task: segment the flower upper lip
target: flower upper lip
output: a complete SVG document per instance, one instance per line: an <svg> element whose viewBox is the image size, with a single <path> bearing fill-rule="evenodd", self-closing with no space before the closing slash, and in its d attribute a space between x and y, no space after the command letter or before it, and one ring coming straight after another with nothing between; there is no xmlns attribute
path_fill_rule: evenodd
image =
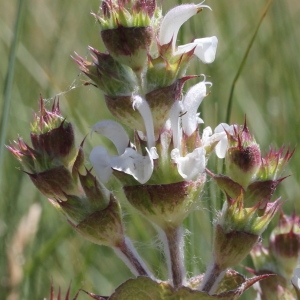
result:
<svg viewBox="0 0 300 300"><path fill-rule="evenodd" d="M142 184L147 182L150 178L152 174L154 166L153 159L159 158L158 157L155 147L146 148L147 154L145 156L137 152L132 146L126 132L122 126L116 122L111 120L107 120L100 122L93 126L92 132L96 132L106 137L112 141L116 148L119 155L113 156L108 153L105 147L97 146L90 152L90 160L100 180L105 183L107 182L112 174L113 170L121 171L134 177L139 182Z"/></svg>
<svg viewBox="0 0 300 300"><path fill-rule="evenodd" d="M186 4L178 6L170 10L166 15L162 21L159 33L158 40L161 45L167 44L171 42L174 55L179 55L194 49L194 53L199 59L205 63L210 63L214 61L218 42L218 38L214 36L200 39L195 39L194 42L184 45L180 46L176 50L176 43L178 32L182 24L186 22L190 18L196 14L204 8L211 8L206 5L202 5L203 2L199 4Z"/></svg>
<svg viewBox="0 0 300 300"><path fill-rule="evenodd" d="M182 124L183 130L189 137L197 128L199 123L203 123L203 119L199 118L199 113L197 112L198 108L206 95L207 95L206 90L206 85L213 85L209 82L204 81L206 80L205 76L203 74L204 78L205 79L201 82L191 87L188 91L186 95L183 100L184 111L186 111L186 112L182 117Z"/></svg>

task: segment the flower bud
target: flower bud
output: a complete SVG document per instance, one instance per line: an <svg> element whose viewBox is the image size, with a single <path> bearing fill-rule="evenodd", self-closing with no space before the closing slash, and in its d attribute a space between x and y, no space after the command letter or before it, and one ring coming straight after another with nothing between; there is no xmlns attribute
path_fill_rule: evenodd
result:
<svg viewBox="0 0 300 300"><path fill-rule="evenodd" d="M93 14L102 26L101 35L103 41L110 54L120 63L128 66L136 72L140 73L146 65L148 53L154 37L154 28L150 25L156 23L155 19L159 18L158 10L156 13L155 1L139 1L126 2L122 3L121 1L103 1L102 8L103 15L100 16Z"/></svg>
<svg viewBox="0 0 300 300"><path fill-rule="evenodd" d="M233 199L238 197L242 190L244 194L243 201L244 208L250 208L259 205L259 210L264 210L271 199L275 190L278 185L282 180L278 180L274 181L270 180L266 181L255 181L249 185L246 190L238 183L234 181L230 178L226 176L222 175L216 175L208 170L207 171L213 178L216 182L221 190L229 197Z"/></svg>
<svg viewBox="0 0 300 300"><path fill-rule="evenodd" d="M261 155L259 146L251 136L245 123L242 128L235 128L233 136L227 132L228 144L228 148L225 159L226 165L226 174L232 179L237 182L245 188L248 186L259 169L261 162Z"/></svg>
<svg viewBox="0 0 300 300"><path fill-rule="evenodd" d="M67 167L73 162L76 156L77 152L75 145L75 139L72 125L64 119L60 112L59 103L54 101L51 111L46 110L42 98L40 98L40 109L39 114L35 114L33 123L31 125L32 129L31 136L31 140L33 147L33 149L42 155L44 160L47 160L49 164L54 159Z"/></svg>
<svg viewBox="0 0 300 300"><path fill-rule="evenodd" d="M280 177L283 170L287 163L293 155L294 151L287 150L284 154L284 148L280 148L277 152L273 149L261 160L261 164L259 169L255 176L254 181L250 183L247 189L245 197L245 202L247 206L255 205L260 201L260 209L264 209L266 205L271 199L277 187L286 177Z"/></svg>
<svg viewBox="0 0 300 300"><path fill-rule="evenodd" d="M77 54L77 58L74 58L75 62L80 66L81 71L85 74L103 91L105 95L112 97L119 97L131 95L137 88L137 79L133 71L127 66L120 63L114 59L111 55L102 53L92 47L88 47L92 53L93 62L86 61L81 57Z"/></svg>
<svg viewBox="0 0 300 300"><path fill-rule="evenodd" d="M44 106L42 98L40 99L40 114L35 114L32 125L31 140L34 148L29 147L20 137L18 140L15 147L7 147L22 164L25 172L28 174L35 185L45 196L50 197L65 199L65 194L71 194L77 191L77 183L70 170L72 165L76 159L76 155L77 151L75 147L74 133L71 124L64 120L60 113L58 101L54 103L51 111L47 111Z"/></svg>
<svg viewBox="0 0 300 300"><path fill-rule="evenodd" d="M269 223L272 219L279 208L281 204L279 199L272 203L268 203L265 210L264 215L258 214L259 210L260 204L248 208L244 206L244 193L245 192L241 191L238 197L232 200L228 195L226 201L223 206L222 212L219 218L218 224L220 224L226 233L232 230L238 231L242 231L253 234L260 235L266 228Z"/></svg>
<svg viewBox="0 0 300 300"><path fill-rule="evenodd" d="M291 158L294 152L289 149L284 153L284 146L277 151L273 150L275 149L270 149L269 153L264 157L262 158L262 162L258 172L256 175L257 179L266 181L267 180L272 180L274 181L279 179L286 165Z"/></svg>
<svg viewBox="0 0 300 300"><path fill-rule="evenodd" d="M290 291L289 292L291 279L296 291L296 295L299 290L298 284L296 281L295 272L293 277L294 270L299 260L300 246L300 242L299 217L294 214L290 217L281 213L278 226L273 230L270 238L269 247L267 248L261 245L256 246L251 252L251 256L255 267L255 274L262 274L271 273L276 275L263 282L260 282L260 287L259 291L262 299L273 299L276 295L276 299L295 299Z"/></svg>
<svg viewBox="0 0 300 300"><path fill-rule="evenodd" d="M119 204L114 197L88 170L84 169L84 156L82 148L83 142L78 151L75 148L74 135L71 124L67 123L60 114L58 102L53 104L52 111L46 111L41 98L40 111L40 115L36 115L33 123L31 136L33 148L30 148L20 137L17 143L17 147L7 147L24 166L25 170L35 185L45 196L49 198L50 203L65 215L71 225L81 234L86 238L98 244L116 247L123 242L124 238L121 212Z"/></svg>
<svg viewBox="0 0 300 300"><path fill-rule="evenodd" d="M214 244L213 248L215 264L222 270L232 267L242 261L251 250L256 243L260 240L260 236L270 222L280 205L278 200L273 203L269 203L267 207L264 215L260 216L257 212L259 208L259 205L245 209L243 200L244 196L242 189L237 198L233 199L227 196L227 201L224 203L222 211L219 216L215 227Z"/></svg>
<svg viewBox="0 0 300 300"><path fill-rule="evenodd" d="M300 249L300 229L299 227L300 217L294 214L290 217L281 213L280 217L279 224L272 232L270 239L270 250L275 259L278 271L281 275L288 279L292 277L293 271L299 259Z"/></svg>

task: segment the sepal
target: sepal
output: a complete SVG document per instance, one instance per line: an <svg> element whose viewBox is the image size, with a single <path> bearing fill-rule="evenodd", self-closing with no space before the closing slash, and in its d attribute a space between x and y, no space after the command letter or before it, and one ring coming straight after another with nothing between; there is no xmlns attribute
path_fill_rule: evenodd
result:
<svg viewBox="0 0 300 300"><path fill-rule="evenodd" d="M123 189L128 200L131 204L147 218L154 223L164 229L171 227L177 228L192 210L194 210L199 203L199 196L202 190L205 179L205 175L203 175L196 181L184 181L175 183L160 185L125 186Z"/></svg>
<svg viewBox="0 0 300 300"><path fill-rule="evenodd" d="M154 35L153 30L151 26L137 27L125 27L121 25L114 29L101 30L101 36L103 41L107 49L112 56L116 60L120 63L130 67L134 72L139 73L142 71L147 62L148 58L149 49L153 40Z"/></svg>
<svg viewBox="0 0 300 300"><path fill-rule="evenodd" d="M224 230L220 225L216 225L215 231L213 251L214 259L215 263L220 269L224 270L230 267L232 267L240 263L249 253L255 244L260 240L260 236L248 232L238 231L231 231L227 233Z"/></svg>
<svg viewBox="0 0 300 300"><path fill-rule="evenodd" d="M123 241L124 237L124 231L122 223L121 211L120 206L116 200L111 194L109 205L104 209L95 211L88 216L79 223L73 223L70 219L69 222L74 229L85 238L96 244L104 245L114 247L118 246Z"/></svg>

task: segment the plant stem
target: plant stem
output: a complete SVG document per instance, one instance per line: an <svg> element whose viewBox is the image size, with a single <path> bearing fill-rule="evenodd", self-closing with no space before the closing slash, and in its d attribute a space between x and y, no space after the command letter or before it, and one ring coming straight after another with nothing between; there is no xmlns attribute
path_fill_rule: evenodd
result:
<svg viewBox="0 0 300 300"><path fill-rule="evenodd" d="M2 114L2 118L0 120L0 146L1 144L0 151L0 182L3 175L2 171L3 165L3 160L5 147L3 147L6 138L9 118L9 114L11 101L11 94L13 83L15 69L15 65L18 41L19 41L20 32L22 28L23 17L24 7L25 0L19 0L18 2L17 15L14 27L13 36L11 44L8 62L8 68L4 83L3 101L3 105L1 110Z"/></svg>
<svg viewBox="0 0 300 300"><path fill-rule="evenodd" d="M168 228L164 230L166 237L166 243L165 247L166 255L169 268L170 278L172 278L172 283L175 289L183 285L185 278L184 254L184 248L183 250L184 243L183 238L182 227L177 227L175 228Z"/></svg>
<svg viewBox="0 0 300 300"><path fill-rule="evenodd" d="M256 38L257 34L262 23L273 0L268 0L268 1L263 10L263 12L258 23L256 27L253 35L244 54L243 58L236 74L234 78L232 83L228 102L227 109L226 119L225 123L229 124L230 122L230 118L232 107L233 95L235 87L236 84L245 64L248 57L250 51Z"/></svg>
<svg viewBox="0 0 300 300"><path fill-rule="evenodd" d="M218 265L214 262L210 264L206 272L199 288L200 291L206 292L211 295L211 294L215 293L220 281L224 276L226 270L221 269Z"/></svg>
<svg viewBox="0 0 300 300"><path fill-rule="evenodd" d="M115 252L123 261L129 268L134 275L139 276L147 276L153 278L153 276L142 259L137 252L132 244L131 240L127 237L125 237L122 243L116 247L113 248Z"/></svg>

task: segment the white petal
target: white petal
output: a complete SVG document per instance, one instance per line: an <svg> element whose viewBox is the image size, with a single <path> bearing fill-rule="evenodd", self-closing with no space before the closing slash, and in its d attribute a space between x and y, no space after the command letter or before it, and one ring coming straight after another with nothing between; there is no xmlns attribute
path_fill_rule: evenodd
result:
<svg viewBox="0 0 300 300"><path fill-rule="evenodd" d="M127 133L122 126L118 123L112 120L107 120L96 123L92 128L92 133L96 132L106 137L112 141L116 148L118 152L118 154L122 154L128 146L130 142L129 143L129 138Z"/></svg>
<svg viewBox="0 0 300 300"><path fill-rule="evenodd" d="M112 170L110 165L111 157L107 152L105 148L101 146L96 146L98 147L93 148L90 154L90 160L93 166L98 177L101 182L106 183L109 179L112 173Z"/></svg>
<svg viewBox="0 0 300 300"><path fill-rule="evenodd" d="M151 147L149 151L146 147L146 150L151 159L158 159L159 157L159 155L158 155L156 147L152 147L152 149Z"/></svg>
<svg viewBox="0 0 300 300"><path fill-rule="evenodd" d="M174 50L175 46L178 32L183 23L193 16L198 13L200 9L205 7L209 7L200 3L199 5L191 4L185 4L175 7L168 12L163 19L161 23L158 40L161 45L169 43L173 37L172 43L172 47Z"/></svg>
<svg viewBox="0 0 300 300"><path fill-rule="evenodd" d="M216 52L217 48L218 41L217 37L213 36L214 37L210 37L199 39L197 39L193 42L197 44L197 46L194 52L194 53L202 62L207 63L212 63L215 59Z"/></svg>
<svg viewBox="0 0 300 300"><path fill-rule="evenodd" d="M203 81L195 85L189 89L183 101L184 109L184 113L182 117L182 123L183 131L189 136L197 129L199 121L199 115L197 112L199 106L206 95L206 84L211 84L208 82Z"/></svg>
<svg viewBox="0 0 300 300"><path fill-rule="evenodd" d="M193 43L190 43L183 45L178 46L176 52L175 51L174 55L178 55L188 52L197 47L197 44L192 42Z"/></svg>
<svg viewBox="0 0 300 300"><path fill-rule="evenodd" d="M198 147L200 148L196 148L193 152L188 154L184 157L180 156L180 153L178 148L172 150L171 155L172 159L174 160L177 165L178 171L181 176L186 180L192 180L196 178L201 174L204 172L206 164L205 155L205 151L203 147Z"/></svg>
<svg viewBox="0 0 300 300"><path fill-rule="evenodd" d="M145 99L137 95L133 97L133 108L138 110L142 117L144 121L146 131L148 148L151 149L155 144L154 128L152 114L151 110L149 106L149 105Z"/></svg>
<svg viewBox="0 0 300 300"><path fill-rule="evenodd" d="M211 127L207 127L203 130L202 137L202 143L204 148L211 148L216 142L220 142L215 146L215 151L218 157L220 158L224 158L226 153L227 147L227 136L225 132L223 126L222 128L221 123L215 130L215 134L212 134L212 130Z"/></svg>
<svg viewBox="0 0 300 300"><path fill-rule="evenodd" d="M212 134L212 130L210 126L209 126L205 128L204 127L202 134L202 141L205 146L206 142Z"/></svg>
<svg viewBox="0 0 300 300"><path fill-rule="evenodd" d="M220 140L218 144L216 145L215 150L216 154L219 158L223 158L225 157L228 145L228 141L226 131L227 132L231 134L235 133L234 132L234 127L235 129L236 125L229 125L225 123L221 123L216 127L214 131L215 133L212 137L218 138Z"/></svg>
<svg viewBox="0 0 300 300"><path fill-rule="evenodd" d="M299 291L300 287L300 268L296 268L294 271L293 276L291 280L293 284L296 288L298 288Z"/></svg>
<svg viewBox="0 0 300 300"><path fill-rule="evenodd" d="M227 135L226 137L224 134L224 137L220 139L219 143L216 145L215 149L216 155L220 158L225 158L226 153L228 145Z"/></svg>
<svg viewBox="0 0 300 300"><path fill-rule="evenodd" d="M194 53L202 62L207 63L212 63L215 59L218 41L217 37L213 36L214 37L208 37L194 40L194 42L187 44L179 46L177 50L174 55L178 55L189 51L195 48Z"/></svg>
<svg viewBox="0 0 300 300"><path fill-rule="evenodd" d="M132 148L127 148L122 155L117 157L113 157L110 163L112 168L125 173L131 175L138 181L142 184L146 183L150 178L152 174L154 165L152 160L158 157L154 146L150 151L146 148L148 155L144 156L138 153Z"/></svg>
<svg viewBox="0 0 300 300"><path fill-rule="evenodd" d="M200 115L200 113L197 113L196 117L198 125L199 124L203 124L204 123L203 119L199 117Z"/></svg>
<svg viewBox="0 0 300 300"><path fill-rule="evenodd" d="M229 131L231 127L231 126L225 123L221 123L215 128L214 133L220 133L225 131L225 130L229 132Z"/></svg>
<svg viewBox="0 0 300 300"><path fill-rule="evenodd" d="M221 141L223 139L227 139L226 133L224 131L219 133L213 133L215 134L211 135L212 132L208 130L208 132L205 132L203 131L202 139L203 147L210 147L217 142ZM209 129L211 130L210 126Z"/></svg>

